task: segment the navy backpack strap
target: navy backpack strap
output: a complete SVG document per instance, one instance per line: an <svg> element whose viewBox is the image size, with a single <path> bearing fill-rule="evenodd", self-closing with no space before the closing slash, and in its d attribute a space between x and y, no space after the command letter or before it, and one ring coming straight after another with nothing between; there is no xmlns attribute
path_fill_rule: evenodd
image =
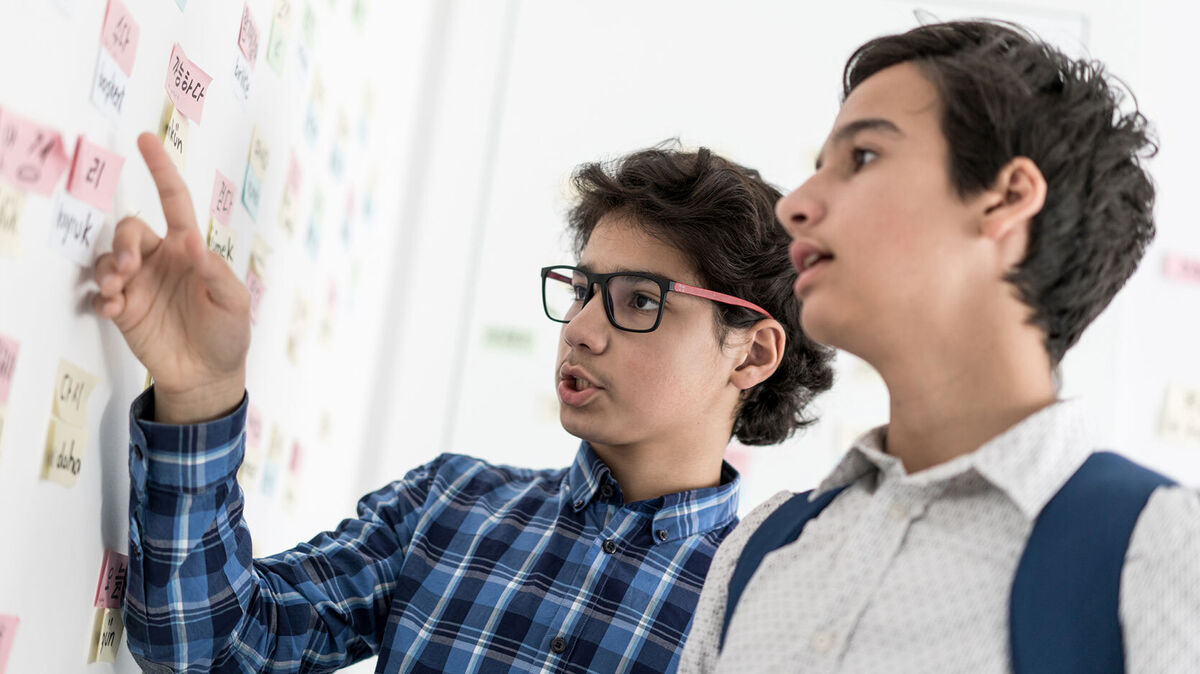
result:
<svg viewBox="0 0 1200 674"><path fill-rule="evenodd" d="M846 487L841 487L810 501L811 490L793 496L767 517L749 538L738 560L731 578L719 646L723 648L726 635L737 604L751 578L767 554L798 539L806 523L817 516Z"/></svg>
<svg viewBox="0 0 1200 674"><path fill-rule="evenodd" d="M1124 650L1119 615L1119 596L1122 570L1127 548L1135 525L1153 490L1174 482L1111 452L1098 452L1090 456L1045 507L1037 519L1016 572L1011 596L1010 623L1013 670L1017 674L1086 672L1091 674L1124 671Z"/></svg>

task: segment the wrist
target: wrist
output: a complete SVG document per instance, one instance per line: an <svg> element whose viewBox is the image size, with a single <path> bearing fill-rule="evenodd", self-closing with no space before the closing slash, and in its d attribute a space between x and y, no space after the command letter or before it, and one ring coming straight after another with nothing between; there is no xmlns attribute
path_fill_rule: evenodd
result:
<svg viewBox="0 0 1200 674"><path fill-rule="evenodd" d="M178 425L197 424L212 421L229 415L241 404L245 391L245 378L243 373L226 379L175 391L161 387L156 383L154 387L154 421L158 423Z"/></svg>

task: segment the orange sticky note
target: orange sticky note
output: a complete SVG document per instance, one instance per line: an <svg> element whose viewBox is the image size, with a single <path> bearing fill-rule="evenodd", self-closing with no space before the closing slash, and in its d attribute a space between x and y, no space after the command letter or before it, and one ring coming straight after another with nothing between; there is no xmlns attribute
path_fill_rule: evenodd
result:
<svg viewBox="0 0 1200 674"><path fill-rule="evenodd" d="M0 615L0 673L5 671L15 638L16 631L19 624L19 618L11 615Z"/></svg>
<svg viewBox="0 0 1200 674"><path fill-rule="evenodd" d="M166 91L180 113L191 120L200 123L206 96L212 78L188 59L180 45L176 42L171 54L165 83Z"/></svg>
<svg viewBox="0 0 1200 674"><path fill-rule="evenodd" d="M229 226L233 206L235 202L236 188L232 181L226 177L218 170L216 173L210 209L210 214L225 226Z"/></svg>
<svg viewBox="0 0 1200 674"><path fill-rule="evenodd" d="M67 191L74 196L104 212L109 212L124 161L122 157L88 141L82 136L78 136L71 173L67 185Z"/></svg>
<svg viewBox="0 0 1200 674"><path fill-rule="evenodd" d="M120 0L109 0L101 35L101 44L113 57L127 76L131 74L135 59L139 33L139 27L129 11Z"/></svg>
<svg viewBox="0 0 1200 674"><path fill-rule="evenodd" d="M0 175L16 187L45 196L50 195L68 163L60 133L52 128L35 123L8 110L0 110Z"/></svg>
<svg viewBox="0 0 1200 674"><path fill-rule="evenodd" d="M117 609L121 608L125 593L128 568L128 557L123 554L106 550L103 559L94 602L94 608L110 608Z"/></svg>
<svg viewBox="0 0 1200 674"><path fill-rule="evenodd" d="M252 67L255 63L258 46L259 36L257 25L252 16L249 9L248 4L244 4L243 12L238 40L239 47L245 57Z"/></svg>

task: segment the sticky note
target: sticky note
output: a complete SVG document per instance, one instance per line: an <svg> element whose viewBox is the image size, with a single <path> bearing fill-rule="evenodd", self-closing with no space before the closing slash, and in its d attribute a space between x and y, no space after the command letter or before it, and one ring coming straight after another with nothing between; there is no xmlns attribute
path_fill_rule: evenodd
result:
<svg viewBox="0 0 1200 674"><path fill-rule="evenodd" d="M139 33L139 28L131 13L120 0L109 0L101 33L101 44L107 52L111 54L123 73L127 76L131 75L135 59Z"/></svg>
<svg viewBox="0 0 1200 674"><path fill-rule="evenodd" d="M262 299L265 294L266 288L262 279L251 267L247 272L245 280L250 299L250 315L252 324L257 324L258 315Z"/></svg>
<svg viewBox="0 0 1200 674"><path fill-rule="evenodd" d="M266 179L270 153L267 145L260 132L259 128L255 126L252 133L248 160L261 181Z"/></svg>
<svg viewBox="0 0 1200 674"><path fill-rule="evenodd" d="M277 75L282 75L286 52L286 46L290 31L292 5L290 0L276 0L272 20L266 55L266 59Z"/></svg>
<svg viewBox="0 0 1200 674"><path fill-rule="evenodd" d="M219 255L232 267L237 235L235 231L221 224L214 219L210 219L209 228L207 239L208 248Z"/></svg>
<svg viewBox="0 0 1200 674"><path fill-rule="evenodd" d="M250 403L247 412L245 433L246 437L245 442L246 446L262 447L263 421L261 410L256 406Z"/></svg>
<svg viewBox="0 0 1200 674"><path fill-rule="evenodd" d="M60 419L70 424L81 427L86 425L88 400L98 384L99 378L65 359L61 358L54 382L54 414Z"/></svg>
<svg viewBox="0 0 1200 674"><path fill-rule="evenodd" d="M257 25L250 11L248 4L244 4L243 12L238 39L239 49L251 66L255 63L257 55L259 38L259 33Z"/></svg>
<svg viewBox="0 0 1200 674"><path fill-rule="evenodd" d="M1200 388L1187 387L1179 384L1171 384L1166 391L1161 419L1160 434L1167 441L1186 446L1200 447Z"/></svg>
<svg viewBox="0 0 1200 674"><path fill-rule="evenodd" d="M261 448L247 445L245 451L242 463L238 470L237 477L238 482L245 490L257 483L261 476L261 471L263 459L263 452Z"/></svg>
<svg viewBox="0 0 1200 674"><path fill-rule="evenodd" d="M252 80L251 79L252 69L250 64L239 50L235 55L233 74L231 81L235 98L245 110L248 104L250 93Z"/></svg>
<svg viewBox="0 0 1200 674"><path fill-rule="evenodd" d="M128 569L128 556L117 552L106 550L103 557L101 569L94 601L94 607L120 609L125 595Z"/></svg>
<svg viewBox="0 0 1200 674"><path fill-rule="evenodd" d="M35 123L4 108L0 113L0 176L19 189L34 192L43 196L49 196L68 165L68 161L60 133L48 127Z"/></svg>
<svg viewBox="0 0 1200 674"><path fill-rule="evenodd" d="M164 113L163 123L160 132L165 150L175 166L182 173L186 162L189 127L188 121L173 104L168 101Z"/></svg>
<svg viewBox="0 0 1200 674"><path fill-rule="evenodd" d="M255 234L252 242L250 262L250 269L254 271L258 276L265 279L267 266L267 261L271 254L271 249L268 243L263 239L259 235Z"/></svg>
<svg viewBox="0 0 1200 674"><path fill-rule="evenodd" d="M252 219L256 221L261 197L261 180L251 164L248 162L243 183L242 202Z"/></svg>
<svg viewBox="0 0 1200 674"><path fill-rule="evenodd" d="M227 227L229 226L236 193L236 188L232 181L225 177L220 171L216 171L210 213L218 222Z"/></svg>
<svg viewBox="0 0 1200 674"><path fill-rule="evenodd" d="M1171 253L1166 256L1164 268L1165 275L1171 280L1178 282L1191 283L1200 283L1200 259L1187 257L1179 254Z"/></svg>
<svg viewBox="0 0 1200 674"><path fill-rule="evenodd" d="M67 192L106 213L111 210L112 198L117 186L124 162L124 158L88 141L84 136L78 136L71 172L67 185Z"/></svg>
<svg viewBox="0 0 1200 674"><path fill-rule="evenodd" d="M93 628L93 633L88 659L88 663L102 662L115 663L123 631L123 621L120 608L104 608L97 610Z"/></svg>
<svg viewBox="0 0 1200 674"><path fill-rule="evenodd" d="M287 337L287 354L291 362L298 363L300 350L309 327L309 306L304 297L298 295L294 304Z"/></svg>
<svg viewBox="0 0 1200 674"><path fill-rule="evenodd" d="M74 263L83 267L91 266L95 259L95 249L105 222L104 214L97 208L68 194L60 193L55 197L48 237L49 245Z"/></svg>
<svg viewBox="0 0 1200 674"><path fill-rule="evenodd" d="M84 428L67 423L60 419L51 419L49 423L46 452L42 475L45 479L72 488L82 467L82 461L87 443L87 432Z"/></svg>
<svg viewBox="0 0 1200 674"><path fill-rule="evenodd" d="M295 199L291 191L285 191L283 195L279 211L279 223L281 227L286 233L289 238L293 237L296 227L296 223L298 214Z"/></svg>
<svg viewBox="0 0 1200 674"><path fill-rule="evenodd" d="M200 124L207 92L212 78L188 59L181 46L176 42L171 54L165 84L168 95L174 103L179 112L192 121Z"/></svg>
<svg viewBox="0 0 1200 674"><path fill-rule="evenodd" d="M289 165L285 184L287 192L298 193L300 189L301 179L301 167L294 150L292 150L289 157Z"/></svg>
<svg viewBox="0 0 1200 674"><path fill-rule="evenodd" d="M15 370L16 361L19 350L19 343L14 339L0 333L0 406L6 405L8 401Z"/></svg>
<svg viewBox="0 0 1200 674"><path fill-rule="evenodd" d="M11 653L17 630L20 621L17 616L0 614L0 673L6 670L7 662Z"/></svg>
<svg viewBox="0 0 1200 674"><path fill-rule="evenodd" d="M299 473L302 463L302 459L304 452L302 445L297 441L293 441L291 458L289 464L289 471L294 474Z"/></svg>
<svg viewBox="0 0 1200 674"><path fill-rule="evenodd" d="M9 185L7 181L0 179L0 254L11 255L15 256L21 252L21 234L20 225L24 209L25 199L24 193Z"/></svg>
<svg viewBox="0 0 1200 674"><path fill-rule="evenodd" d="M176 3L180 11L184 11L186 7L187 1L188 0L176 0Z"/></svg>
<svg viewBox="0 0 1200 674"><path fill-rule="evenodd" d="M102 47L98 51L92 88L91 99L93 105L107 116L112 122L119 120L128 87L128 76L109 52Z"/></svg>

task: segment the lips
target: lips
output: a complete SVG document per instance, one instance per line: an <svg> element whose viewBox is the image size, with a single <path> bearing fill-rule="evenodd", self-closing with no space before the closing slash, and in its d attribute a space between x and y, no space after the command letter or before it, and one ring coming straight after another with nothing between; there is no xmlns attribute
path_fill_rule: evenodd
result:
<svg viewBox="0 0 1200 674"><path fill-rule="evenodd" d="M814 275L830 261L835 257L827 250L809 241L797 240L792 245L789 252L792 263L799 273L793 289L797 295L810 283Z"/></svg>
<svg viewBox="0 0 1200 674"><path fill-rule="evenodd" d="M596 383L597 379L582 368L564 363L560 368L557 389L558 396L563 403L572 407L578 407L584 405L598 395L604 388Z"/></svg>

